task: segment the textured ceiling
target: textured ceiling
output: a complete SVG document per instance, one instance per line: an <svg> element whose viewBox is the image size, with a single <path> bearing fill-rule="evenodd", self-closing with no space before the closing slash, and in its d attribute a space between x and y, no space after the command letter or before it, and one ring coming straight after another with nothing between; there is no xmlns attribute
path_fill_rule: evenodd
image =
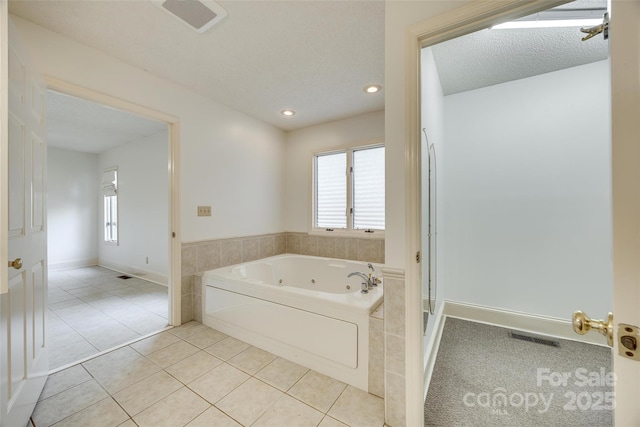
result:
<svg viewBox="0 0 640 427"><path fill-rule="evenodd" d="M111 148L158 133L167 129L167 124L160 122L154 121L67 95L52 91L47 91L47 145L69 150L92 153L100 153Z"/></svg>
<svg viewBox="0 0 640 427"><path fill-rule="evenodd" d="M487 29L441 43L432 47L435 60L444 94L448 95L555 71L606 59L608 55L608 42L600 35L584 42L580 41L583 36L578 27L563 28L521 29L497 30ZM606 0L580 0L563 6L560 8L606 8L607 4Z"/></svg>
<svg viewBox="0 0 640 427"><path fill-rule="evenodd" d="M361 89L368 83L384 84L384 1L361 1L219 1L229 14L222 22L203 34L199 34L146 0L115 1L111 0L12 0L9 12L108 53L125 62L153 73L286 130L322 123L384 108L384 92L374 95L365 94ZM578 28L537 30L485 30L434 46L434 54L444 90L448 94L496 84L600 60L607 58L607 45L600 36L583 43ZM579 0L562 7L601 7L606 5L606 0ZM294 117L283 118L279 112L286 107L298 111ZM68 116L78 118L84 107L74 113L67 109ZM90 121L81 125L90 129Z"/></svg>
<svg viewBox="0 0 640 427"><path fill-rule="evenodd" d="M368 95L361 90L369 83L384 84L384 1L218 1L228 14L222 22L203 34L199 34L146 0L132 1L16 0L10 2L9 9L11 13L112 55L123 61L175 82L233 108L288 130L384 109L384 94ZM286 107L297 111L296 117L281 117L280 111Z"/></svg>

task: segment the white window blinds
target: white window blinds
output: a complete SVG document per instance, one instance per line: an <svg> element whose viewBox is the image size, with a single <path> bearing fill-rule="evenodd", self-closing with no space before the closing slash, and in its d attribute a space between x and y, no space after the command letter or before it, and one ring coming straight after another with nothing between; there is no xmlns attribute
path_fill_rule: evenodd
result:
<svg viewBox="0 0 640 427"><path fill-rule="evenodd" d="M115 196L117 193L117 169L111 169L103 171L102 186L102 191L105 196Z"/></svg>
<svg viewBox="0 0 640 427"><path fill-rule="evenodd" d="M385 149L383 145L347 149L337 152L314 154L315 169L314 180L314 217L313 228L331 231L338 229L349 231L359 230L369 233L385 229Z"/></svg>
<svg viewBox="0 0 640 427"><path fill-rule="evenodd" d="M347 228L347 217L346 213L347 203L346 167L347 163L347 154L343 152L339 153L320 155L316 156L316 226L320 228Z"/></svg>
<svg viewBox="0 0 640 427"><path fill-rule="evenodd" d="M383 230L385 227L385 147L377 147L376 148L357 150L353 152L353 229L378 229Z"/></svg>
<svg viewBox="0 0 640 427"><path fill-rule="evenodd" d="M117 218L118 206L117 208L118 197L114 195L104 195L104 211L105 229L105 233L104 238L105 242L117 243L118 239Z"/></svg>

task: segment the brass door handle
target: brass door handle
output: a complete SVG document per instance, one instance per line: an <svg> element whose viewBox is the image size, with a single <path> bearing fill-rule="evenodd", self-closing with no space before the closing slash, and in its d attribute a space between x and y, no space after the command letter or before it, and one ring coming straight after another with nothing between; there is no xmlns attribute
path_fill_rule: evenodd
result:
<svg viewBox="0 0 640 427"><path fill-rule="evenodd" d="M608 346L613 347L613 330L614 326L613 321L613 314L608 312L607 320L594 320L580 310L573 312L572 325L573 323L573 330L580 335L584 335L591 330L595 330L607 337Z"/></svg>
<svg viewBox="0 0 640 427"><path fill-rule="evenodd" d="M13 267L14 269L18 270L22 268L22 260L21 258L17 258L13 261L9 261L8 265L9 267Z"/></svg>

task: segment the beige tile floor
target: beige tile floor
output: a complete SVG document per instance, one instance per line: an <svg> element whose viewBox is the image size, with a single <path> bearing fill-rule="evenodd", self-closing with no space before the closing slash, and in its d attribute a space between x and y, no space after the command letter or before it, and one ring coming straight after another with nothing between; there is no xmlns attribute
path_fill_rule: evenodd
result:
<svg viewBox="0 0 640 427"><path fill-rule="evenodd" d="M384 405L382 399L235 339L196 322L189 322L179 327L165 331L56 373L49 377L32 416L35 427L56 426L128 427L133 426L172 427L183 426L195 427L256 426L300 427L309 426L332 427L380 427L384 425Z"/></svg>
<svg viewBox="0 0 640 427"><path fill-rule="evenodd" d="M168 288L139 278L119 279L121 273L100 267L81 268L49 272L48 305L49 361L52 370L94 355L137 338L162 329L168 325Z"/></svg>

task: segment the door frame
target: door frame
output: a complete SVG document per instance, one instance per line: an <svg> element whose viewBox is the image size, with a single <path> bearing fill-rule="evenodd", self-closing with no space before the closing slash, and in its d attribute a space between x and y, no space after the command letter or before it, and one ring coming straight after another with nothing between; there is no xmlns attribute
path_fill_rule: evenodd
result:
<svg viewBox="0 0 640 427"><path fill-rule="evenodd" d="M169 297L169 304L168 321L171 326L179 326L181 322L181 271L180 204L179 178L180 152L180 126L179 119L175 116L118 98L49 76L45 75L45 82L48 89L52 90L134 114L150 119L163 122L168 126L169 142L168 152L169 192L169 228L168 232L169 246L169 275L168 279Z"/></svg>
<svg viewBox="0 0 640 427"><path fill-rule="evenodd" d="M8 154L8 113L8 96L0 96L0 194L4 198L8 193L8 175L9 171ZM9 55L8 4L8 0L0 0L0 95L8 92L8 61ZM8 266L8 202L3 201L0 206L0 295L8 292L8 271L4 266Z"/></svg>
<svg viewBox="0 0 640 427"><path fill-rule="evenodd" d="M521 17L567 3L573 0L551 0L524 2L520 0L507 0L499 2L487 0L470 3L453 10L416 23L404 29L404 68L405 72L404 85L405 103L404 140L406 197L405 208L406 215L405 254L413 254L421 251L421 217L422 213L421 200L421 87L420 53L422 48L484 29L496 24ZM406 425L422 425L424 418L423 408L424 382L424 351L422 331L422 279L421 264L414 261L412 256L407 256L405 267L405 293L406 377L405 401L406 407Z"/></svg>

